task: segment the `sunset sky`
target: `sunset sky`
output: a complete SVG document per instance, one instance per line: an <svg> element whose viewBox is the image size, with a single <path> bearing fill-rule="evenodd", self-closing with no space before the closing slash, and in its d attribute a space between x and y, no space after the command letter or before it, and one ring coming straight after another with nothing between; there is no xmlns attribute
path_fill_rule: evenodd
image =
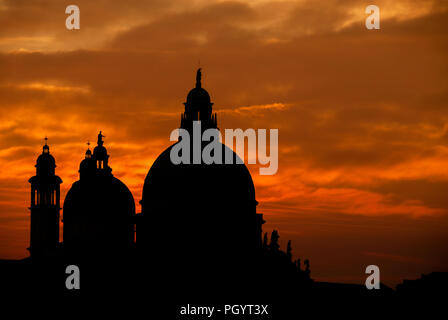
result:
<svg viewBox="0 0 448 320"><path fill-rule="evenodd" d="M138 204L146 174L157 156L170 144L169 133L179 126L187 93L194 85L198 61L203 69L203 86L211 95L220 128L279 128L279 169L275 176L260 176L257 166L249 166L255 183L259 212L265 214L265 231L279 229L282 247L291 238L294 256L311 260L311 276L316 280L364 283L366 265L374 264L381 268L381 281L390 285L434 271L448 271L448 1L384 0L367 1L265 0L227 1L205 0L141 0L127 1L97 0L0 0L0 259L14 259L28 256L30 216L28 211L30 186L28 180L35 172L34 164L46 136L57 163L57 173L62 179L62 198L78 176L79 163L83 159L87 141L95 142L99 130L103 131L114 175L126 183ZM69 31L65 26L65 7L71 4L79 5L81 13L81 29ZM381 10L381 30L366 30L365 7L375 3Z"/></svg>

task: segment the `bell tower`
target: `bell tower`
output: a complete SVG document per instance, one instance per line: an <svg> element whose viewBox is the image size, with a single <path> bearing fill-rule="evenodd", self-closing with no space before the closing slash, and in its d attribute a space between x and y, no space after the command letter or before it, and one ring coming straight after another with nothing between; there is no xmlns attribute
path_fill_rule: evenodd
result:
<svg viewBox="0 0 448 320"><path fill-rule="evenodd" d="M59 243L60 198L60 185L62 181L60 177L55 175L55 168L56 166L54 157L50 153L47 143L47 138L45 138L45 144L41 155L37 158L36 165L36 175L29 179L31 186L31 203L30 207L31 215L31 228L30 245L29 250L32 257L51 255L56 249Z"/></svg>

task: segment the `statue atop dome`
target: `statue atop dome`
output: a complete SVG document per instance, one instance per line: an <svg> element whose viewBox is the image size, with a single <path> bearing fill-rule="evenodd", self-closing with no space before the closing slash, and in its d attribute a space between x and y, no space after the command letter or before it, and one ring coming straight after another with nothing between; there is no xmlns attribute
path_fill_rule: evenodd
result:
<svg viewBox="0 0 448 320"><path fill-rule="evenodd" d="M201 88L201 80L202 76L201 72L201 68L198 68L196 78L196 88Z"/></svg>
<svg viewBox="0 0 448 320"><path fill-rule="evenodd" d="M102 138L105 137L102 133L102 131L100 131L98 135L98 139L97 143L100 147L101 146L105 143L104 142Z"/></svg>

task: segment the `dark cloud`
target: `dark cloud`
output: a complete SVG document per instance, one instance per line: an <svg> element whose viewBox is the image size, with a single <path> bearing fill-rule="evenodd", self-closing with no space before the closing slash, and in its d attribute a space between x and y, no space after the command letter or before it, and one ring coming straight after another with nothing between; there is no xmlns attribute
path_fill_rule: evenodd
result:
<svg viewBox="0 0 448 320"><path fill-rule="evenodd" d="M388 200L394 203L401 203L406 200L418 200L423 202L426 206L440 208L448 208L448 199L446 195L448 188L448 181L434 181L423 179L418 180L409 180L387 181L379 184L372 190L388 195Z"/></svg>
<svg viewBox="0 0 448 320"><path fill-rule="evenodd" d="M65 12L66 8L70 3L53 0L5 0L2 4L2 10L0 10L0 20L3 26L0 32L0 37L23 36L31 36L43 33L52 35L65 33L66 37L68 35L65 28L65 21L68 16ZM80 10L81 21L83 30L89 31L121 23L128 20L145 18L148 19L178 5L182 6L183 1L157 0L145 1L147 0L135 0L130 3L123 1L118 1L98 0L94 2L86 0L77 0L76 3Z"/></svg>

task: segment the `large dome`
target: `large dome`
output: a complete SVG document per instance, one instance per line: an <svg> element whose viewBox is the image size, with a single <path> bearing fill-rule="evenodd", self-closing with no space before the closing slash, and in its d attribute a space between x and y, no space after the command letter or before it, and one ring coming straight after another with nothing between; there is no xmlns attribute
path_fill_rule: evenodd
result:
<svg viewBox="0 0 448 320"><path fill-rule="evenodd" d="M256 211L255 188L250 174L245 164L182 164L176 165L172 163L170 157L172 146L164 151L156 160L149 171L145 180L141 204L144 222L141 228L137 226L137 241L148 244L153 253L157 252L161 260L174 263L173 259L187 259L195 261L193 269L197 272L202 268L213 265L221 264L224 256L226 263L238 263L243 256L257 248L260 239L260 226ZM228 149L225 145L221 145L223 150Z"/></svg>
<svg viewBox="0 0 448 320"><path fill-rule="evenodd" d="M223 160L226 154L233 154L233 164L196 164L192 164L193 149L190 149L190 164L174 164L171 160L170 154L176 143L161 153L152 166L145 179L142 196L142 213L137 224L137 245L151 253L160 264L162 269L175 267L181 260L183 272L175 271L180 279L188 275L222 271L226 272L244 263L250 252L256 252L261 246L261 226L263 222L261 215L257 214L254 183L246 166L241 161L237 163L237 155L223 144L218 144ZM212 111L209 93L201 87L201 69L197 69L196 86L188 94L184 112L181 116L181 128L190 134L190 140L194 142L195 122L200 121L202 133L208 129L217 129L216 115Z"/></svg>
<svg viewBox="0 0 448 320"><path fill-rule="evenodd" d="M160 206L174 205L173 200L180 205L184 207L186 203L197 204L199 199L203 203L207 203L228 202L236 202L241 205L248 206L256 205L254 184L249 171L244 164L223 164L215 164L209 165L201 164L197 165L193 164L182 164L176 165L171 162L170 153L174 145L172 145L163 152L156 160L147 174L143 188L142 201L143 210L149 212ZM234 160L238 156L226 146L222 144L223 152L223 156L226 149L233 153Z"/></svg>

